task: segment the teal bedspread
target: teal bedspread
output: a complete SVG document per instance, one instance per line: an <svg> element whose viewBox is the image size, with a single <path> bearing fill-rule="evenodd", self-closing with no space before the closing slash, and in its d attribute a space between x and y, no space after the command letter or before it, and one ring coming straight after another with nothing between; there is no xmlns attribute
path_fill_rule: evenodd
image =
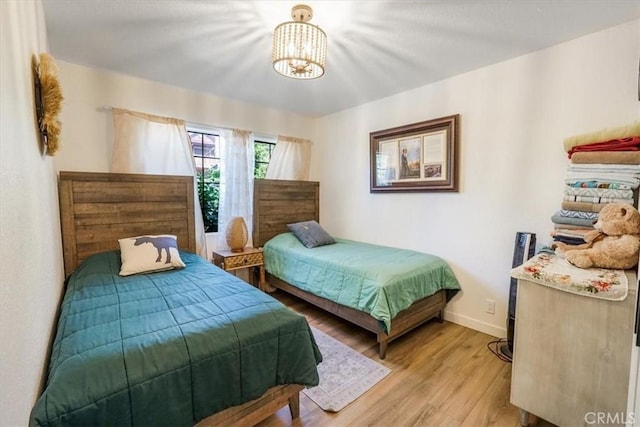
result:
<svg viewBox="0 0 640 427"><path fill-rule="evenodd" d="M391 331L393 318L401 311L409 307L414 302L446 288L448 300L461 288L448 263L438 257L414 251L369 244L336 238L336 243L310 249L303 246L292 233L284 233L276 236L264 245L265 268L271 274L298 288L338 303L367 313L384 323L387 332Z"/></svg>
<svg viewBox="0 0 640 427"><path fill-rule="evenodd" d="M46 388L32 411L30 425L189 426L218 411L257 398L271 387L284 384L317 385L319 380L316 366L321 356L305 318L287 308L278 301L193 254L181 252L186 269L119 278L120 259L118 251L99 254L88 259L70 277L62 304L57 333L53 346Z"/></svg>

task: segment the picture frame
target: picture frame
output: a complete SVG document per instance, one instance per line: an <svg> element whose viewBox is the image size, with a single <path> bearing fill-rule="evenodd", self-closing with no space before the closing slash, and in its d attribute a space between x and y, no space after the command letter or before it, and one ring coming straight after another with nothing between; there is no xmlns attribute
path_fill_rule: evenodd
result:
<svg viewBox="0 0 640 427"><path fill-rule="evenodd" d="M370 192L458 192L458 167L459 143L458 139L459 114L444 117L373 132L370 133Z"/></svg>

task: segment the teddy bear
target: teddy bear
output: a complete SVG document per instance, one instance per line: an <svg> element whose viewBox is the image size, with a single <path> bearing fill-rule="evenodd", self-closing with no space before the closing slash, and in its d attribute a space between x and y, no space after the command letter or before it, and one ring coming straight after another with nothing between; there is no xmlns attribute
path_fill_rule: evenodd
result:
<svg viewBox="0 0 640 427"><path fill-rule="evenodd" d="M586 234L584 238L586 244L572 245L556 241L552 246L557 255L564 256L572 265L582 268L631 269L638 264L640 259L640 212L631 205L620 203L609 203L603 207L594 226L594 230Z"/></svg>

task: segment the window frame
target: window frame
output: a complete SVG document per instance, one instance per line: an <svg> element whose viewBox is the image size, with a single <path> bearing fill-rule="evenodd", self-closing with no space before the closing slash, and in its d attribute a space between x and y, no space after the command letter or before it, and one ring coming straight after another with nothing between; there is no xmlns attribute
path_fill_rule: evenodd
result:
<svg viewBox="0 0 640 427"><path fill-rule="evenodd" d="M197 125L185 125L191 146L192 156L197 167L198 161L202 159L214 159L218 161L219 167L222 163L221 154L221 130L211 127L205 127ZM276 143L277 138L269 135L253 133L254 153L254 179L264 179L256 176L260 168L264 165L264 172L266 175L266 169L271 160ZM200 134L203 141L205 135L215 138L218 145L217 149L219 150L218 157L203 156L204 149L200 155L196 154L192 140L192 134ZM202 191L205 182L204 173L201 178L196 175L198 195L205 225L205 231L208 233L219 233L217 221L217 209L215 217L216 221L215 225L211 224L207 221L204 209L205 203L205 197ZM259 161L255 158L256 154L256 145L268 146L268 161ZM214 184L218 189L218 196L219 198L220 181ZM218 198L214 204L218 209ZM206 229L210 227L214 229L210 231ZM204 166L203 160L201 165Z"/></svg>

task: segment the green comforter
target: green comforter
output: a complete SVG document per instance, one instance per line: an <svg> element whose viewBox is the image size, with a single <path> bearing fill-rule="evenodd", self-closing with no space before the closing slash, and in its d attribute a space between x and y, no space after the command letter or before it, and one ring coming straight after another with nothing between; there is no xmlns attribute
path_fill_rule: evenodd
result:
<svg viewBox="0 0 640 427"><path fill-rule="evenodd" d="M334 244L309 249L302 245L292 233L285 233L276 236L264 245L265 269L271 274L298 288L338 303L367 313L384 323L387 332L391 331L393 318L401 311L409 307L414 302L446 288L448 300L461 288L454 274L446 262L438 257L414 251L368 244L338 238Z"/></svg>
<svg viewBox="0 0 640 427"><path fill-rule="evenodd" d="M193 254L181 252L186 269L125 277L118 277L120 265L119 252L108 252L92 256L76 270L70 278L62 304L57 333L53 346L46 388L32 410L30 425L188 426L218 411L256 398L273 386L287 384L317 385L319 380L316 366L321 356L306 320L271 297Z"/></svg>

